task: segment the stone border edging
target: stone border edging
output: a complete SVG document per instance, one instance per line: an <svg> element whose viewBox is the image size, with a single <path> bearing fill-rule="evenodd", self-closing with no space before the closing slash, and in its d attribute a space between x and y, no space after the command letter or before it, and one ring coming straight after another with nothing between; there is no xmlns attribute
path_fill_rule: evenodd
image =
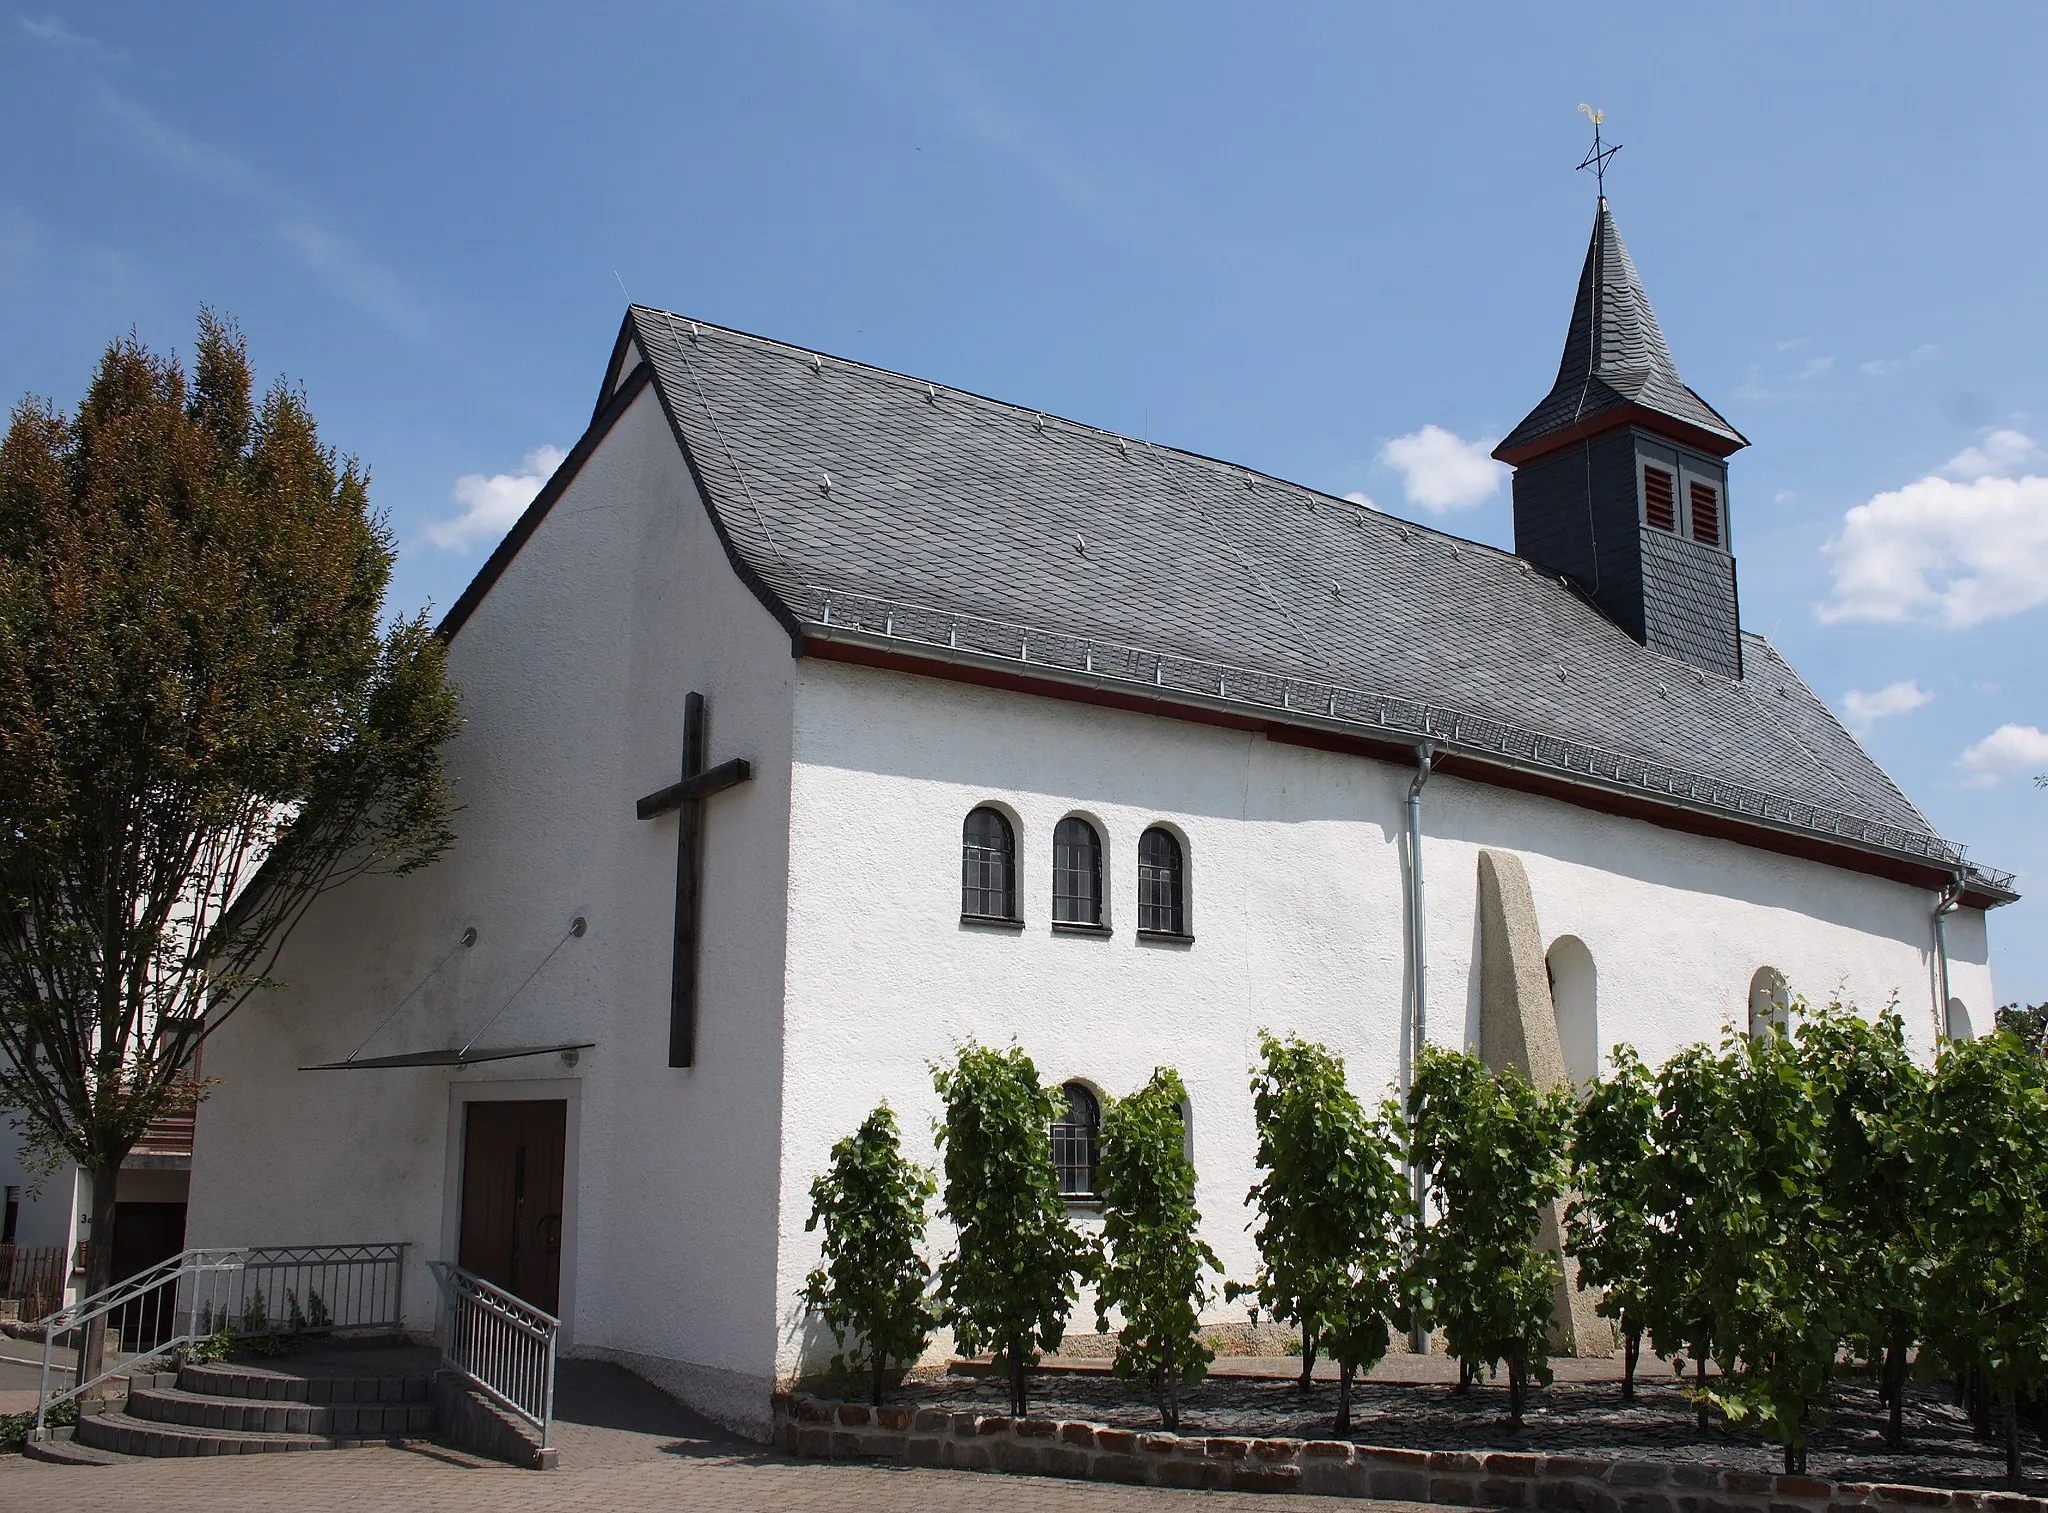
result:
<svg viewBox="0 0 2048 1513"><path fill-rule="evenodd" d="M1096 1423L825 1401L802 1393L778 1392L773 1399L776 1443L797 1457L859 1459L1188 1489L1287 1492L1575 1513L1838 1513L1949 1509L1964 1513L2048 1513L2048 1499L1998 1492L1955 1491L1885 1484L1845 1483L1688 1463L1507 1452L1423 1451L1362 1446L1339 1440L1195 1436L1114 1428Z"/></svg>

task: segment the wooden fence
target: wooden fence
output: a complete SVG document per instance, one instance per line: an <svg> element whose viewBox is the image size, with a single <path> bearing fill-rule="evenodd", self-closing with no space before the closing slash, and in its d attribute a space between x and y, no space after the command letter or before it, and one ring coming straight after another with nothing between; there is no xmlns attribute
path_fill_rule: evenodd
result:
<svg viewBox="0 0 2048 1513"><path fill-rule="evenodd" d="M62 1246L34 1247L7 1245L0 1247L0 1301L18 1302L20 1319L27 1322L37 1321L55 1311L63 1302L66 1256Z"/></svg>

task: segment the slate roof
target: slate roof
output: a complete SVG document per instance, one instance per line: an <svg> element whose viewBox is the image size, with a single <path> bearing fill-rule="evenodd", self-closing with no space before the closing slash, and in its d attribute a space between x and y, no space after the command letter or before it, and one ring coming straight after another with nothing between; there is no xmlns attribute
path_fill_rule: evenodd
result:
<svg viewBox="0 0 2048 1513"><path fill-rule="evenodd" d="M1962 860L1763 637L1744 636L1747 676L1734 683L1643 648L1568 587L1522 559L1254 471L638 305L627 320L732 552L785 623L806 636L858 638L905 654L1011 668L1408 742L1425 733L1448 749L1781 827L1842 837L1852 844L1953 867Z"/></svg>
<svg viewBox="0 0 2048 1513"><path fill-rule="evenodd" d="M1573 433L1602 414L1634 406L1697 431L1723 456L1747 444L1746 439L1682 381L1605 197L1600 198L1558 374L1550 393L1500 443L1493 454L1505 461L1520 461L1532 455L1531 444L1560 433Z"/></svg>

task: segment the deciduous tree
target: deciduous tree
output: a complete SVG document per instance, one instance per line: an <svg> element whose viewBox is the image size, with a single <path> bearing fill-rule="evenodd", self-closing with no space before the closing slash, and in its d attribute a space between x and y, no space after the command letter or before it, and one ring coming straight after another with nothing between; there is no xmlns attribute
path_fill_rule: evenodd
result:
<svg viewBox="0 0 2048 1513"><path fill-rule="evenodd" d="M1254 1282L1226 1288L1229 1296L1254 1295L1271 1315L1299 1326L1303 1339L1302 1389L1308 1389L1316 1355L1326 1352L1340 1363L1337 1430L1349 1429L1352 1382L1386 1353L1389 1323L1401 1312L1405 1259L1401 1228L1411 1209L1399 1165L1405 1141L1398 1109L1385 1109L1375 1121L1348 1087L1343 1060L1318 1043L1261 1032L1261 1065L1253 1073L1254 1114L1259 1137L1256 1158L1266 1173L1246 1197L1258 1210L1257 1242L1262 1262Z"/></svg>
<svg viewBox="0 0 2048 1513"><path fill-rule="evenodd" d="M1787 1473L1804 1469L1809 1428L1823 1415L1854 1310L1844 1265L1842 1216L1831 1204L1829 1098L1812 1081L1800 1044L1814 1020L1803 1004L1796 1004L1797 1034L1780 1028L1749 1036L1731 1031L1714 1065L1728 1078L1732 1118L1719 1147L1720 1169L1701 1192L1709 1257L1705 1270L1719 1376L1705 1394L1731 1423L1751 1422L1783 1446ZM1848 1034L1839 1024L1829 1034Z"/></svg>
<svg viewBox="0 0 2048 1513"><path fill-rule="evenodd" d="M1107 1330L1111 1309L1121 1316L1114 1367L1120 1378L1149 1383L1156 1391L1165 1430L1178 1430L1180 1390L1203 1380L1214 1351L1200 1336L1200 1316L1213 1292L1207 1276L1222 1270L1219 1260L1199 1235L1200 1217L1194 1202L1196 1172L1186 1150L1185 1090L1176 1071L1159 1067L1144 1087L1106 1107L1101 1126L1097 1186L1104 1210L1103 1257L1096 1288L1097 1328Z"/></svg>
<svg viewBox="0 0 2048 1513"><path fill-rule="evenodd" d="M1643 1312L1646 1329L1654 1348L1682 1371L1689 1361L1695 1372L1694 1397L1699 1428L1706 1429L1710 1406L1706 1396L1707 1364L1713 1358L1717 1302L1739 1278L1727 1272L1731 1252L1717 1224L1732 1202L1717 1189L1736 1179L1737 1112L1732 1067L1713 1047L1701 1044L1684 1048L1657 1069L1657 1132L1648 1181L1650 1208L1656 1218Z"/></svg>
<svg viewBox="0 0 2048 1513"><path fill-rule="evenodd" d="M921 1252L928 1202L936 1189L932 1173L903 1156L895 1116L885 1101L850 1135L833 1145L830 1169L813 1180L813 1209L805 1230L823 1226L822 1263L808 1277L803 1297L831 1330L842 1352L833 1358L833 1371L850 1376L864 1366L871 1376L873 1403L882 1405L888 1361L915 1362L931 1338L934 1320L926 1297L931 1272Z"/></svg>
<svg viewBox="0 0 2048 1513"><path fill-rule="evenodd" d="M1893 1003L1873 1023L1840 1003L1832 1003L1800 1025L1801 1064L1824 1121L1828 1161L1826 1207L1842 1228L1839 1253L1848 1342L1862 1360L1875 1365L1889 1414L1887 1437L1895 1448L1904 1444L1903 1408L1913 1349L1920 1331L1930 1259L1926 1245L1927 1175L1920 1169L1917 1136L1924 1122L1928 1079L1905 1045L1903 1021Z"/></svg>
<svg viewBox="0 0 2048 1513"><path fill-rule="evenodd" d="M1997 1033L1977 1040L1942 1043L1918 1135L1916 1162L1929 1203L1927 1217L1931 1270L1926 1295L1927 1334L1941 1360L1962 1380L1974 1372L1988 1385L2003 1414L2009 1482L2019 1477L2016 1402L2048 1385L2048 1091L2044 1091L2040 1058L2010 1034Z"/></svg>
<svg viewBox="0 0 2048 1513"><path fill-rule="evenodd" d="M1093 1271L1095 1247L1068 1222L1050 1146L1050 1126L1064 1105L1057 1091L1042 1086L1034 1062L1017 1046L1000 1051L969 1041L952 1065L934 1068L934 1083L946 1110L937 1134L943 1157L943 1213L956 1228L955 1249L939 1265L939 1320L952 1328L960 1349L971 1354L988 1347L1010 1380L1012 1413L1026 1414L1028 1370L1061 1342L1080 1281Z"/></svg>
<svg viewBox="0 0 2048 1513"><path fill-rule="evenodd" d="M44 1156L77 1161L93 1179L87 1290L110 1283L116 1174L151 1120L188 1107L201 1090L182 1075L200 1043L276 980L279 952L315 897L367 871L409 872L431 863L452 841L440 750L459 722L441 645L421 617L384 620L395 539L369 500L367 473L322 444L303 393L278 382L257 402L243 342L233 324L202 312L193 372L127 338L107 348L75 415L31 399L16 407L0 455L0 1094Z"/></svg>
<svg viewBox="0 0 2048 1513"><path fill-rule="evenodd" d="M1571 1166L1576 1193L1565 1214L1566 1243L1579 1263L1578 1286L1603 1289L1596 1310L1614 1321L1624 1349L1623 1401L1633 1401L1635 1376L1645 1324L1655 1226L1651 1203L1651 1171L1656 1121L1656 1097L1653 1077L1630 1047L1623 1045L1613 1051L1610 1074L1591 1088L1572 1122Z"/></svg>
<svg viewBox="0 0 2048 1513"><path fill-rule="evenodd" d="M1424 1046L1407 1101L1412 1158L1425 1172L1439 1213L1422 1232L1414 1264L1425 1317L1445 1328L1450 1351L1477 1374L1504 1360L1509 1371L1511 1423L1520 1428L1528 1378L1549 1383L1548 1330L1558 1272L1553 1258L1536 1247L1542 1207L1563 1193L1571 1094L1564 1086L1540 1096L1513 1070L1496 1073L1472 1055Z"/></svg>

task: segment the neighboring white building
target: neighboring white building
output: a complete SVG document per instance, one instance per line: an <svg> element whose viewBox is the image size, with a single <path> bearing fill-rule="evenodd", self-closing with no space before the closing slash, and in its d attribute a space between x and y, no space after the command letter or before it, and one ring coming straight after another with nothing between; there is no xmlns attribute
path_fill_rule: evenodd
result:
<svg viewBox="0 0 2048 1513"><path fill-rule="evenodd" d="M32 1319L51 1307L76 1299L84 1283L84 1246L90 1242L92 1179L84 1169L66 1161L50 1172L27 1164L18 1133L8 1128L7 1114L0 1110L0 1303L14 1303L21 1318ZM189 1114L154 1122L123 1164L116 1194L114 1256L116 1277L130 1275L178 1252L183 1243L185 1210L191 1162L193 1118Z"/></svg>
<svg viewBox="0 0 2048 1513"><path fill-rule="evenodd" d="M1899 1003L1922 1050L1942 1031L1942 985L1983 1026L1994 1005L1983 913L2014 894L1940 837L1765 639L1738 631L1727 458L1743 440L1680 381L1603 201L1556 390L1501 447L1516 468L1516 556L1233 466L639 306L628 310L589 430L445 621L467 724L450 751L459 842L424 875L355 881L319 902L288 945L281 991L210 1040L188 1228L191 1244L410 1241L409 1322L433 1328L426 1259L459 1259L561 1313L569 1351L623 1362L729 1425L764 1430L772 1386L821 1356L796 1294L816 1255L807 1191L833 1143L885 1097L928 1158L934 1063L968 1037L1023 1044L1047 1077L1117 1096L1169 1063L1185 1077L1207 1235L1234 1277L1254 1267L1242 1198L1255 1177L1248 1072L1261 1026L1327 1041L1368 1098L1401 1077L1418 964L1432 1039L1468 1044L1478 1029L1477 852L1521 858L1551 967L1565 1061L1582 1078L1618 1040L1656 1060L1794 994ZM692 694L702 694L700 800L674 795ZM1410 803L1425 750L1432 767L1418 794L1423 945L1411 945ZM1935 910L1947 892L1947 962L1938 959Z"/></svg>

